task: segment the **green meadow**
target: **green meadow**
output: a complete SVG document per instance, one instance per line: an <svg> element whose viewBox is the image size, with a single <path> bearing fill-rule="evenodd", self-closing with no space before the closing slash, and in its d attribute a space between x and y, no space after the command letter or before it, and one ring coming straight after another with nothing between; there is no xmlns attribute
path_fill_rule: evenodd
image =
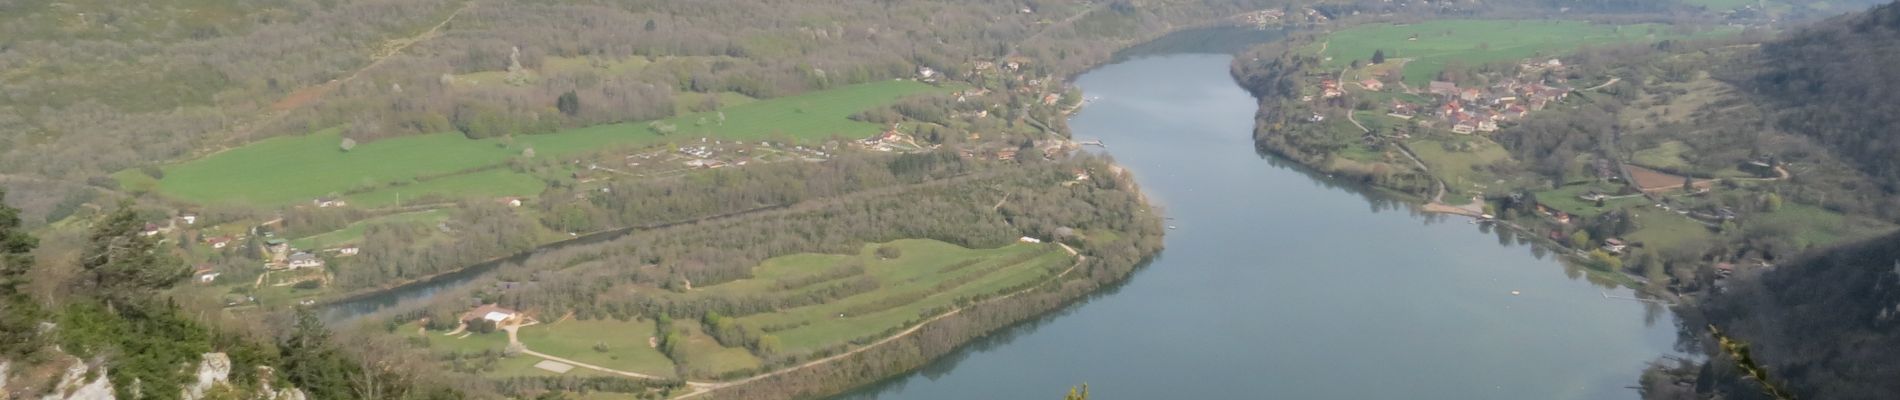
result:
<svg viewBox="0 0 1900 400"><path fill-rule="evenodd" d="M520 328L518 334L520 340L532 350L585 363L620 370L662 376L674 376L674 365L664 354L648 345L648 339L656 333L654 321L627 322L612 320L567 320L548 324L540 324Z"/></svg>
<svg viewBox="0 0 1900 400"><path fill-rule="evenodd" d="M1581 46L1640 41L1653 41L1690 36L1660 24L1611 25L1577 21L1523 20L1441 20L1412 24L1373 24L1357 26L1332 33L1322 40L1325 44L1324 56L1332 58L1324 65L1340 69L1355 60L1369 60L1375 51L1383 50L1388 60L1407 59L1403 73L1405 83L1422 88L1452 61L1472 65L1562 54ZM1319 51L1321 43L1312 43L1308 51Z"/></svg>
<svg viewBox="0 0 1900 400"><path fill-rule="evenodd" d="M1072 264L1072 257L1055 245L1021 243L994 249L969 249L935 240L901 240L887 244L901 250L901 256L894 259L881 259L875 253L876 245L868 245L857 255L799 255L776 258L762 264L751 281L772 282L763 277L822 271L824 267L855 258L866 266L865 274L877 279L881 284L878 290L848 297L832 302L739 318L743 324L755 326L798 326L775 332L787 353L811 351L888 331L922 318L925 311L952 306L958 298L996 294L1008 288L1047 278ZM852 310L871 310L861 314L853 315Z"/></svg>
<svg viewBox="0 0 1900 400"><path fill-rule="evenodd" d="M349 151L340 150L341 136L336 128L305 135L271 138L202 158L161 167L163 177L157 180L134 168L114 175L125 188L151 190L178 200L203 204L244 204L272 207L308 202L320 196L352 194L348 199L371 207L395 204L398 192L404 200L431 194L450 196L499 196L536 194L542 190L542 179L496 168L531 147L537 157L563 157L598 149L646 146L708 137L745 140L781 138L811 143L835 136L861 138L877 133L882 128L874 124L850 120L849 115L916 94L949 90L911 81L886 81L848 86L799 95L748 102L712 112L679 115L653 123L643 122L600 125L566 130L549 134L515 136L512 144L500 139L471 140L456 131L387 139L359 144ZM652 126L673 126L673 133L661 136Z"/></svg>

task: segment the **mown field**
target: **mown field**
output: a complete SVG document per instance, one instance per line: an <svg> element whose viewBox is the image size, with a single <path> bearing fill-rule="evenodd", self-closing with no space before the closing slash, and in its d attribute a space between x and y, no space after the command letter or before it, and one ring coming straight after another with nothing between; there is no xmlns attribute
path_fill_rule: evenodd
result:
<svg viewBox="0 0 1900 400"><path fill-rule="evenodd" d="M626 371L663 376L673 376L675 371L671 360L659 351L648 346L648 339L656 333L654 321L580 320L566 320L547 324L529 326L519 329L519 339L531 349L589 364Z"/></svg>
<svg viewBox="0 0 1900 400"><path fill-rule="evenodd" d="M1566 212L1577 218L1593 218L1606 212L1626 207L1649 204L1649 200L1641 196L1634 196L1615 199L1605 199L1603 207L1597 207L1595 202L1582 200L1579 196L1592 191L1607 195L1617 193L1623 186L1597 182L1582 184L1571 184L1555 189L1536 192L1537 201L1549 207Z"/></svg>
<svg viewBox="0 0 1900 400"><path fill-rule="evenodd" d="M877 279L881 285L879 290L845 298L840 301L741 318L743 324L758 326L798 326L771 333L781 338L785 351L793 353L814 350L895 329L933 309L952 306L958 298L995 294L1009 288L1044 279L1070 266L1072 257L1055 245L1022 243L995 249L968 249L935 240L901 240L887 245L901 249L902 257L881 260L875 253L876 245L868 246L855 256L797 256L773 259L758 267L760 276L780 276L810 273L814 267L852 257L866 264L866 274Z"/></svg>
<svg viewBox="0 0 1900 400"><path fill-rule="evenodd" d="M1413 24L1375 24L1356 26L1332 33L1322 40L1325 44L1323 56L1331 58L1324 64L1334 69L1345 67L1355 60L1369 60L1375 51L1383 50L1388 60L1407 58L1403 73L1405 83L1421 89L1451 62L1471 65L1561 54L1581 46L1622 42L1651 41L1689 36L1660 24L1606 25L1580 21L1510 20L1440 20ZM1318 52L1322 44L1314 42L1308 50Z"/></svg>
<svg viewBox="0 0 1900 400"><path fill-rule="evenodd" d="M858 254L800 254L771 258L754 269L754 277L667 295L683 301L712 296L773 296L822 290L840 282L868 278L877 281L877 289L824 303L738 318L738 324L761 329L781 340L780 354L804 353L884 334L924 319L924 315L952 307L958 299L993 295L1050 277L1073 264L1074 258L1057 245L1018 243L994 249L971 249L935 240L910 239L866 246ZM654 321L582 320L570 319L520 328L520 340L534 351L619 370L674 377L674 362L647 343L656 334ZM673 325L686 339L688 366L715 374L760 367L764 361L745 347L723 347L708 334L698 319L676 320ZM430 346L439 351L477 351L502 348L507 337L501 332L458 339L429 332ZM887 259L877 254L880 247L895 248L899 256ZM861 266L861 271L849 274L836 273L848 266Z"/></svg>
<svg viewBox="0 0 1900 400"><path fill-rule="evenodd" d="M1458 193L1469 191L1482 191L1493 186L1496 175L1482 168L1511 158L1509 152L1494 142L1479 136L1461 136L1457 137L1444 137L1422 138L1411 141L1408 145L1424 163L1431 168L1432 173L1448 184L1448 189Z"/></svg>
<svg viewBox="0 0 1900 400"><path fill-rule="evenodd" d="M502 196L540 193L543 184L541 178L494 168L532 148L536 157L562 157L597 149L644 146L709 137L745 140L776 138L814 143L834 136L858 138L878 133L881 126L847 119L852 114L916 94L948 90L912 81L888 81L849 86L799 95L749 102L714 112L687 114L658 121L602 125L566 130L550 134L516 136L511 144L499 139L471 140L456 132L401 137L360 144L347 152L339 148L342 138L336 128L305 135L267 139L199 159L161 167L157 179L135 168L113 175L125 188L151 190L178 200L203 204L241 204L272 207L308 202L320 196L351 194L350 199L371 206L393 205L399 192L404 200L431 194L451 196ZM656 125L672 126L672 134L662 135L652 128Z"/></svg>

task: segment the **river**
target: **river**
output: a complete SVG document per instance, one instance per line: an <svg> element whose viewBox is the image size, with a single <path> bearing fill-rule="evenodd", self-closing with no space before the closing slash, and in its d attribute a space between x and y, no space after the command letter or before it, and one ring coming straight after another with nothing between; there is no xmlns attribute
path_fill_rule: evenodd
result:
<svg viewBox="0 0 1900 400"><path fill-rule="evenodd" d="M1637 399L1636 380L1647 361L1672 352L1677 332L1667 311L1635 301L1604 297L1632 294L1595 285L1528 244L1460 218L1419 215L1407 205L1374 192L1340 184L1255 152L1250 135L1256 103L1228 77L1228 55L1178 54L1128 59L1081 75L1076 82L1093 101L1070 122L1077 139L1099 138L1171 219L1166 251L1127 282L1056 313L997 333L914 372L838 396L842 399L1059 399L1070 386L1088 383L1097 399L1240 398L1329 399Z"/></svg>

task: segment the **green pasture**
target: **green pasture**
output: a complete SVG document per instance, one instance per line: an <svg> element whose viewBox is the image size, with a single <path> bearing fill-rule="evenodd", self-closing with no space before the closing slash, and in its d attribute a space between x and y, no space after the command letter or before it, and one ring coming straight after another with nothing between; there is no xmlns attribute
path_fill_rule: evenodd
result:
<svg viewBox="0 0 1900 400"><path fill-rule="evenodd" d="M682 115L658 121L600 125L566 130L549 134L515 136L510 144L506 139L469 140L457 131L410 136L361 143L348 151L341 150L339 129L329 129L306 135L271 138L194 160L161 167L162 177L157 179L135 168L114 174L124 188L152 190L178 200L203 204L244 204L272 207L308 202L321 196L357 193L349 199L370 206L393 205L399 192L405 200L431 194L460 197L538 194L541 185L536 178L504 170L492 169L532 147L536 157L563 157L594 150L694 141L704 137L749 140L776 138L814 143L835 136L859 138L878 133L882 126L848 119L850 115L915 94L947 90L912 81L886 81L848 86L793 96L747 102L717 111ZM660 135L653 126L670 126L672 134Z"/></svg>
<svg viewBox="0 0 1900 400"><path fill-rule="evenodd" d="M1369 60L1375 51L1383 50L1388 60L1407 59L1403 75L1409 85L1422 88L1452 61L1470 65L1563 54L1581 46L1687 37L1692 35L1681 33L1661 24L1614 25L1564 20L1439 20L1412 24L1372 24L1357 26L1334 32L1320 40L1325 43L1324 56L1331 59L1324 64L1331 68L1341 68L1356 60ZM1321 43L1312 43L1309 51L1318 51Z"/></svg>
<svg viewBox="0 0 1900 400"><path fill-rule="evenodd" d="M568 320L547 324L530 325L518 329L518 337L527 347L536 351L589 364L620 370L662 376L674 376L673 362L659 351L649 346L647 340L655 334L655 323L650 320L636 322L612 320ZM595 348L598 343L605 351Z"/></svg>

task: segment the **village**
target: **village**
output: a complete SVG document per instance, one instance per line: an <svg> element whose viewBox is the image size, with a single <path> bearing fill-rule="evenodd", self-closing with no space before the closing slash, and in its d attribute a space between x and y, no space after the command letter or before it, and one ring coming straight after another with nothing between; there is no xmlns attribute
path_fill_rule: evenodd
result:
<svg viewBox="0 0 1900 400"><path fill-rule="evenodd" d="M1561 77L1565 67L1560 59L1551 58L1542 61L1528 60L1521 64L1516 76L1498 79L1492 84L1465 83L1462 87L1456 82L1432 80L1423 92L1400 84L1392 88L1394 92L1415 96L1407 98L1392 95L1382 106L1389 117L1415 122L1422 127L1444 129L1460 134L1497 131L1500 124L1523 119L1533 112L1542 110L1554 103L1566 100L1575 89L1565 85ZM1368 77L1352 82L1342 82L1335 78L1321 79L1317 84L1318 100L1339 99L1348 93L1348 85L1370 92L1387 92L1388 84L1376 77ZM1325 117L1317 113L1308 121L1321 122ZM1312 95L1302 100L1313 101Z"/></svg>
<svg viewBox="0 0 1900 400"><path fill-rule="evenodd" d="M1376 53L1371 64L1354 61L1349 68L1308 74L1298 100L1314 106L1310 115L1300 114L1299 120L1331 132L1350 147L1367 149L1350 153L1356 162L1383 162L1415 168L1430 175L1441 188L1424 209L1471 216L1474 223L1497 223L1567 249L1590 266L1643 262L1641 255L1689 242L1713 241L1745 224L1792 224L1796 214L1825 215L1807 205L1786 212L1779 197L1748 188L1791 177L1786 164L1764 155L1718 171L1695 172L1643 163L1664 157L1646 156L1616 159L1580 154L1570 167L1573 179L1558 185L1491 167L1510 162L1510 155L1490 136L1540 112L1581 101L1576 99L1620 81L1616 76L1579 77L1558 57L1532 57L1511 62L1505 72L1440 74L1419 87L1406 84L1404 66L1410 59L1386 59ZM1772 269L1772 255L1751 251L1707 261L1716 286L1739 269ZM1596 80L1587 88L1571 86L1578 79ZM1670 149L1650 149L1639 153L1669 154ZM1605 274L1605 278L1627 280L1623 274ZM1696 281L1678 276L1677 282Z"/></svg>

